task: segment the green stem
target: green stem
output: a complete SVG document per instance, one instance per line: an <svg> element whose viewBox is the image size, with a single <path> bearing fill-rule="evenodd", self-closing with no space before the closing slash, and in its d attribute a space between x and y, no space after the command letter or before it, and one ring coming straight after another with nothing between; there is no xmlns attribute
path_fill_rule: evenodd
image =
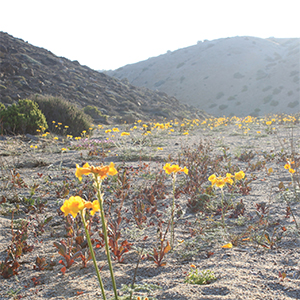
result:
<svg viewBox="0 0 300 300"><path fill-rule="evenodd" d="M103 283L100 274L97 264L97 263L94 252L92 246L91 240L90 238L89 231L88 231L84 216L83 209L80 213L81 215L81 219L82 219L88 244L92 258L96 272L99 284L101 289L102 295L104 300L106 300L106 298Z"/></svg>
<svg viewBox="0 0 300 300"><path fill-rule="evenodd" d="M225 228L224 213L224 201L223 203L224 197L224 192L222 187L221 189L221 193L222 197L221 198L222 212L222 218L223 228Z"/></svg>
<svg viewBox="0 0 300 300"><path fill-rule="evenodd" d="M174 174L172 174L173 179L172 183L173 191L173 199L172 203L171 220L171 246L173 250L174 242L174 219L175 203L175 189L176 175Z"/></svg>
<svg viewBox="0 0 300 300"><path fill-rule="evenodd" d="M104 237L105 243L105 247L107 258L108 264L109 266L112 283L115 297L116 300L118 300L118 298L116 284L113 271L111 260L109 248L107 231L105 215L104 214L103 203L103 199L101 191L101 186L102 180L99 181L99 180L96 174L95 176L95 180L97 188L97 196L100 208L101 219L102 223L102 229Z"/></svg>

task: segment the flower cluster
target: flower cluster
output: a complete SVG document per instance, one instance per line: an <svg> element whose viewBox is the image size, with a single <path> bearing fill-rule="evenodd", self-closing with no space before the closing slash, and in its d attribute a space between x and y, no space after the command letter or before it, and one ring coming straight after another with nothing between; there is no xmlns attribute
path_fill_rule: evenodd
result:
<svg viewBox="0 0 300 300"><path fill-rule="evenodd" d="M79 211L81 211L86 208L88 209L92 209L91 214L92 215L94 215L98 210L99 212L100 208L98 200L94 200L93 202L86 201L79 196L72 196L67 200L65 201L61 208L61 211L64 212L64 213L66 217L69 213L70 214L75 218L77 215Z"/></svg>
<svg viewBox="0 0 300 300"><path fill-rule="evenodd" d="M284 168L288 170L290 174L296 173L295 172L295 171L291 166L291 164L294 164L294 161L290 162L287 162L289 163L285 164Z"/></svg>
<svg viewBox="0 0 300 300"><path fill-rule="evenodd" d="M91 166L87 163L82 166L84 167L80 167L78 166L80 165L76 164L76 171L75 175L80 181L82 180L82 176L85 175L93 174L97 177L99 175L102 180L108 176L106 175L114 175L118 173L114 166L114 163L112 162L107 166L101 166L97 167Z"/></svg>
<svg viewBox="0 0 300 300"><path fill-rule="evenodd" d="M164 169L166 173L170 175L171 173L176 174L176 173L185 172L183 173L188 174L188 169L186 167L182 168L177 165L173 164L172 166L170 163L166 163L166 165L162 168Z"/></svg>
<svg viewBox="0 0 300 300"><path fill-rule="evenodd" d="M235 173L235 175L230 174L232 173L227 173L225 177L221 177L221 176L218 177L214 174L213 174L207 179L211 182L212 186L216 185L219 188L223 188L225 185L227 183L231 185L235 182L234 181L232 178L233 178L236 180L240 180L244 178L245 177L245 173L242 171L238 171L240 172Z"/></svg>

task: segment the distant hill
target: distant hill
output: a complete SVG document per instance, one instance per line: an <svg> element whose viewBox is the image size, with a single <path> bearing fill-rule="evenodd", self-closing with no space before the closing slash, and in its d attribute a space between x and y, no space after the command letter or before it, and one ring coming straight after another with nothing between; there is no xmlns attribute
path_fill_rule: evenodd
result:
<svg viewBox="0 0 300 300"><path fill-rule="evenodd" d="M109 120L132 122L137 119L150 120L148 119L171 118L198 118L202 119L206 116L204 112L180 103L174 96L169 97L165 92L155 92L146 88L139 88L132 85L126 80L121 81L81 65L76 61L71 61L65 58L56 56L47 50L33 46L4 32L0 32L0 101L7 105L11 104L20 99L28 98L35 94L61 96L73 103L82 108L88 105L94 105L105 114L110 116Z"/></svg>
<svg viewBox="0 0 300 300"><path fill-rule="evenodd" d="M200 42L196 45L174 51L133 64L127 65L114 71L109 71L105 73L119 79L126 78L134 85L164 92L175 97L184 103L198 107L215 116L229 115L245 116L250 114L255 116L271 113L291 113L298 112L300 100L299 93L300 38L288 38L284 39L274 38L264 39L246 36L244 37L236 37Z"/></svg>

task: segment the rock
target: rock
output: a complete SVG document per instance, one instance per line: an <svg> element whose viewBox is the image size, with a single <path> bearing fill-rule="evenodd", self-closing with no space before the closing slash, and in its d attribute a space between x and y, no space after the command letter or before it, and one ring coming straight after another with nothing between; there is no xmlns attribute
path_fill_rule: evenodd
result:
<svg viewBox="0 0 300 300"><path fill-rule="evenodd" d="M32 68L28 68L26 69L25 70L25 74L32 77L34 76L34 72Z"/></svg>

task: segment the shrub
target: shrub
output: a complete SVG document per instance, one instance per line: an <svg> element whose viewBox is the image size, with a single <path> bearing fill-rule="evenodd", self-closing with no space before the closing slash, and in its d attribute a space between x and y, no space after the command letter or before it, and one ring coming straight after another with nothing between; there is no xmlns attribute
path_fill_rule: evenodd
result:
<svg viewBox="0 0 300 300"><path fill-rule="evenodd" d="M21 133L22 134L28 133L35 134L37 129L42 128L47 129L48 127L45 116L39 108L37 103L28 99L23 100L19 100L18 104L14 104L6 108L6 109L1 106L0 111L0 118L2 125L2 133L10 133L17 134Z"/></svg>
<svg viewBox="0 0 300 300"><path fill-rule="evenodd" d="M52 123L52 121L56 121L69 126L68 130L63 131L66 134L70 134L74 136L80 136L83 131L89 132L90 126L91 128L92 118L86 114L76 106L65 99L61 97L47 96L43 96L37 95L34 100L39 104L41 110L46 117L49 127Z"/></svg>
<svg viewBox="0 0 300 300"><path fill-rule="evenodd" d="M94 106L89 105L84 108L84 113L90 116L95 120L99 120L103 122L107 122L107 116L102 114L102 112L95 106Z"/></svg>

